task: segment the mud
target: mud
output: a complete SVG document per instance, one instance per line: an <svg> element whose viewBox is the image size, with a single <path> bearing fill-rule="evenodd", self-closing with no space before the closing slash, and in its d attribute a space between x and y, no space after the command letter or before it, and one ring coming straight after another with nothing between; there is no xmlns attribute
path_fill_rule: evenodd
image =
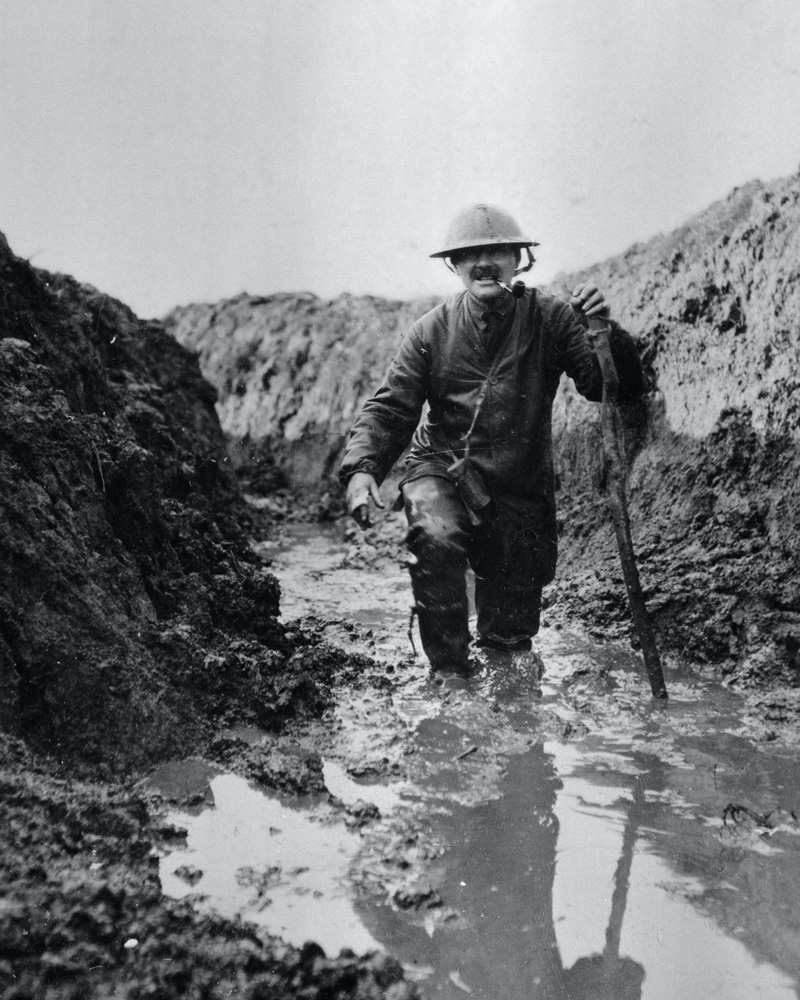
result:
<svg viewBox="0 0 800 1000"><path fill-rule="evenodd" d="M396 959L424 996L651 998L700 995L795 997L800 980L797 954L800 750L793 726L765 733L743 697L672 662L666 670L671 699L667 707L652 702L641 659L626 641L599 641L553 614L537 642L541 660L487 661L466 689L444 690L431 683L424 659L414 656L407 637L405 574L392 548L400 530L391 517L359 543L348 530L300 528L270 547L270 558L281 583L289 626L371 659L368 688L339 685L324 720L295 730L297 744L320 755L325 792L288 803L245 785L233 793L210 781L222 793L213 813L174 813L171 821L191 828L186 844L168 852L162 862L168 872L216 870L191 881L172 876L173 893L196 896L199 908L221 909L288 936L313 928L340 947L379 947ZM280 845L283 828L309 844L302 865ZM215 866L214 858L241 841L235 857ZM213 814L220 831L208 833Z"/></svg>
<svg viewBox="0 0 800 1000"><path fill-rule="evenodd" d="M386 958L326 957L316 944L297 949L236 920L200 915L189 901L171 900L162 894L157 856L186 835L167 820L170 803L140 780L172 759L198 756L285 793L323 787L321 758L293 740L292 725L322 716L337 682L352 682L365 662L279 623L279 584L249 545L289 510L248 507L232 474L210 387L193 359L155 322L140 321L124 305L66 276L48 274L15 257L0 236L0 834L0 991L5 998L293 996L410 996L398 964ZM248 738L252 726L272 735L267 746ZM196 806L194 789L179 798Z"/></svg>
<svg viewBox="0 0 800 1000"><path fill-rule="evenodd" d="M599 267L598 283L624 297L623 319L643 339L654 392L628 420L635 541L666 664L671 703L656 711L634 652L602 494L604 473L593 416L565 389L557 406L562 556L559 580L549 591L539 659L487 663L467 689L434 686L412 644L400 520L389 516L364 536L336 521L342 497L330 480L346 426L409 320L428 305L286 296L186 311L169 323L213 370L216 391L162 323L142 320L95 288L32 268L0 241L0 876L0 988L4 998L180 997L649 996L697 995L788 996L797 989L798 662L796 324L797 178L736 193L686 229ZM248 477L249 501L230 470L234 463ZM269 312L269 338L257 313Z"/></svg>

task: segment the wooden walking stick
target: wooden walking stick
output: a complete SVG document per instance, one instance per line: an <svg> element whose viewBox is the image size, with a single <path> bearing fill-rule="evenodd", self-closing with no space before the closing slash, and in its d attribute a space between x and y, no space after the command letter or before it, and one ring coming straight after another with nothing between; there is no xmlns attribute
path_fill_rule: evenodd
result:
<svg viewBox="0 0 800 1000"><path fill-rule="evenodd" d="M603 388L601 411L601 426L610 479L609 504L633 620L640 642L653 697L659 699L668 699L667 691L651 622L646 608L633 548L626 494L627 469L621 444L622 430L617 401L619 381L609 342L610 326L606 320L589 316L588 335L595 349L602 374Z"/></svg>

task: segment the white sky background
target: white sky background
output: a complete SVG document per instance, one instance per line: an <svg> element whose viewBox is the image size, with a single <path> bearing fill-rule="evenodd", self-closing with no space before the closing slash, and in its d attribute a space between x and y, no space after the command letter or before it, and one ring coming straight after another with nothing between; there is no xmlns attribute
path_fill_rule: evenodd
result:
<svg viewBox="0 0 800 1000"><path fill-rule="evenodd" d="M16 253L47 269L65 271L125 301L143 316L161 315L175 304L219 299L239 293L308 290L329 298L345 291L407 298L456 288L441 262L429 260L451 215L467 204L487 199L507 208L540 246L535 282L604 258L639 240L672 228L737 185L794 173L800 163L800 3L796 0L98 0L3 0L0 4L0 227Z"/></svg>

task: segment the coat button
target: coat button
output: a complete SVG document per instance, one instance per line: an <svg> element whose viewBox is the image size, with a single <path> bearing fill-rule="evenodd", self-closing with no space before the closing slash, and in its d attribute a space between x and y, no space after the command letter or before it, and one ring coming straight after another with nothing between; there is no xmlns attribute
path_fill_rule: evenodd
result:
<svg viewBox="0 0 800 1000"><path fill-rule="evenodd" d="M492 385L496 385L499 381L497 376L492 376L488 379Z"/></svg>

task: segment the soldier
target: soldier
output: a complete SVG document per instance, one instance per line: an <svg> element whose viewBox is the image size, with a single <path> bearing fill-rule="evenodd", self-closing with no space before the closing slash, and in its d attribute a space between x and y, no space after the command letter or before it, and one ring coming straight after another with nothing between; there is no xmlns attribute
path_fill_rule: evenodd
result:
<svg viewBox="0 0 800 1000"><path fill-rule="evenodd" d="M339 475L347 485L348 511L364 527L369 524L369 501L384 507L378 487L411 441L398 501L407 515L410 576L423 648L437 676L470 674L466 569L474 569L478 646L508 651L529 649L539 627L542 588L554 578L557 553L556 510L551 435L552 406L562 371L573 379L579 392L589 400L600 401L603 377L585 330L586 316L609 317L604 297L592 283L577 286L568 304L518 282L512 286L516 274L533 267L532 242L506 212L481 203L465 210L453 220L442 246L432 257L443 258L465 288L415 322L405 337L382 384L363 407L351 431ZM642 390L642 368L633 340L612 322L611 345L620 380L620 399L636 397ZM424 403L430 407L420 424Z"/></svg>

